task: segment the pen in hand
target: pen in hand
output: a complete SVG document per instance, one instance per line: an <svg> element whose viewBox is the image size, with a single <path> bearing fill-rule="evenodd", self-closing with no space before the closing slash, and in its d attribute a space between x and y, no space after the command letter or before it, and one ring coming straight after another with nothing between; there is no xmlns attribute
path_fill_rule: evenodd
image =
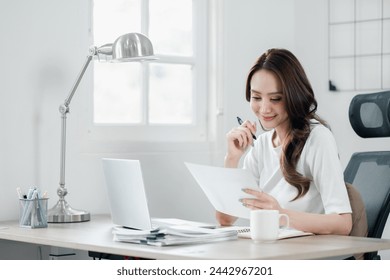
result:
<svg viewBox="0 0 390 280"><path fill-rule="evenodd" d="M241 118L237 116L237 120L240 126L241 124L242 126L243 122ZM255 141L256 140L258 139L256 137L251 131L252 137Z"/></svg>

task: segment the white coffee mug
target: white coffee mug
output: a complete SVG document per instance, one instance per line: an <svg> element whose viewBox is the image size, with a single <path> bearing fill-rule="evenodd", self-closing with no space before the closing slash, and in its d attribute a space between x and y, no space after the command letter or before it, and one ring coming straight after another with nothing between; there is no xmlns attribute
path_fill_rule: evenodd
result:
<svg viewBox="0 0 390 280"><path fill-rule="evenodd" d="M250 213L250 226L251 238L256 242L270 242L274 241L278 239L279 230L280 226L280 221L282 217L285 218L286 221L284 225L287 227L289 226L289 217L285 214L280 214L278 210L269 210L261 209L259 210L252 210Z"/></svg>

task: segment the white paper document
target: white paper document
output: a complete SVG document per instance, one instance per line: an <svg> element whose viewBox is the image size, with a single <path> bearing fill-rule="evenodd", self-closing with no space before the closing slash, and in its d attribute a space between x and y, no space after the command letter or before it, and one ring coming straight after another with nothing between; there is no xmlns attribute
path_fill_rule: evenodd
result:
<svg viewBox="0 0 390 280"><path fill-rule="evenodd" d="M140 231L121 227L114 227L112 232L114 241L133 243L157 246L166 246L212 242L224 241L237 239L238 235L238 231L233 228L207 228L184 224L182 225L175 225L163 227L155 230Z"/></svg>
<svg viewBox="0 0 390 280"><path fill-rule="evenodd" d="M254 177L248 170L237 168L226 168L202 165L190 163L185 163L191 173L206 195L209 200L216 210L237 217L248 219L250 218L250 209L243 206L239 199L243 198L252 197L241 190L244 188L250 188L259 190Z"/></svg>

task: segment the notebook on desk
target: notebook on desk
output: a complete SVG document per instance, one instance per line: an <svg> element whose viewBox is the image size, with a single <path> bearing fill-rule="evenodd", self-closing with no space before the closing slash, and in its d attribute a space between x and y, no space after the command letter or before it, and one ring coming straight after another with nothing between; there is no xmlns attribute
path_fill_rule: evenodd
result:
<svg viewBox="0 0 390 280"><path fill-rule="evenodd" d="M314 234L309 232L305 232L292 228L280 228L278 236L278 240L283 239L297 237L303 236L314 235ZM237 231L239 239L240 238L245 238L249 239L251 238L250 227L234 226L230 227L234 229Z"/></svg>

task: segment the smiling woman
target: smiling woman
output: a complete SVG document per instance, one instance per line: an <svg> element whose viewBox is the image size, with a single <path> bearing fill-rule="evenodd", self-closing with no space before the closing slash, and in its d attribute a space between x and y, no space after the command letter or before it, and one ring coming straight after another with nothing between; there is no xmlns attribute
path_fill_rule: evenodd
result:
<svg viewBox="0 0 390 280"><path fill-rule="evenodd" d="M247 120L238 127L231 130L227 135L228 148L225 158L225 166L236 168L242 156L249 150L244 159L244 168L249 169L256 179L261 190L257 192L249 187L243 191L251 197L240 200L244 205L252 210L259 209L273 209L289 216L290 225L297 229L318 234L337 234L348 235L352 227L351 208L343 177L343 173L334 137L322 119L316 115L317 103L314 93L303 68L297 58L289 51L285 49L270 49L261 55L249 72L246 88L246 99L250 102L250 106L263 128L269 131L262 134L253 142L252 134L256 134L256 125ZM236 218L223 213L217 212L217 218L221 224L228 225L234 222ZM266 184L272 179L276 184Z"/></svg>

